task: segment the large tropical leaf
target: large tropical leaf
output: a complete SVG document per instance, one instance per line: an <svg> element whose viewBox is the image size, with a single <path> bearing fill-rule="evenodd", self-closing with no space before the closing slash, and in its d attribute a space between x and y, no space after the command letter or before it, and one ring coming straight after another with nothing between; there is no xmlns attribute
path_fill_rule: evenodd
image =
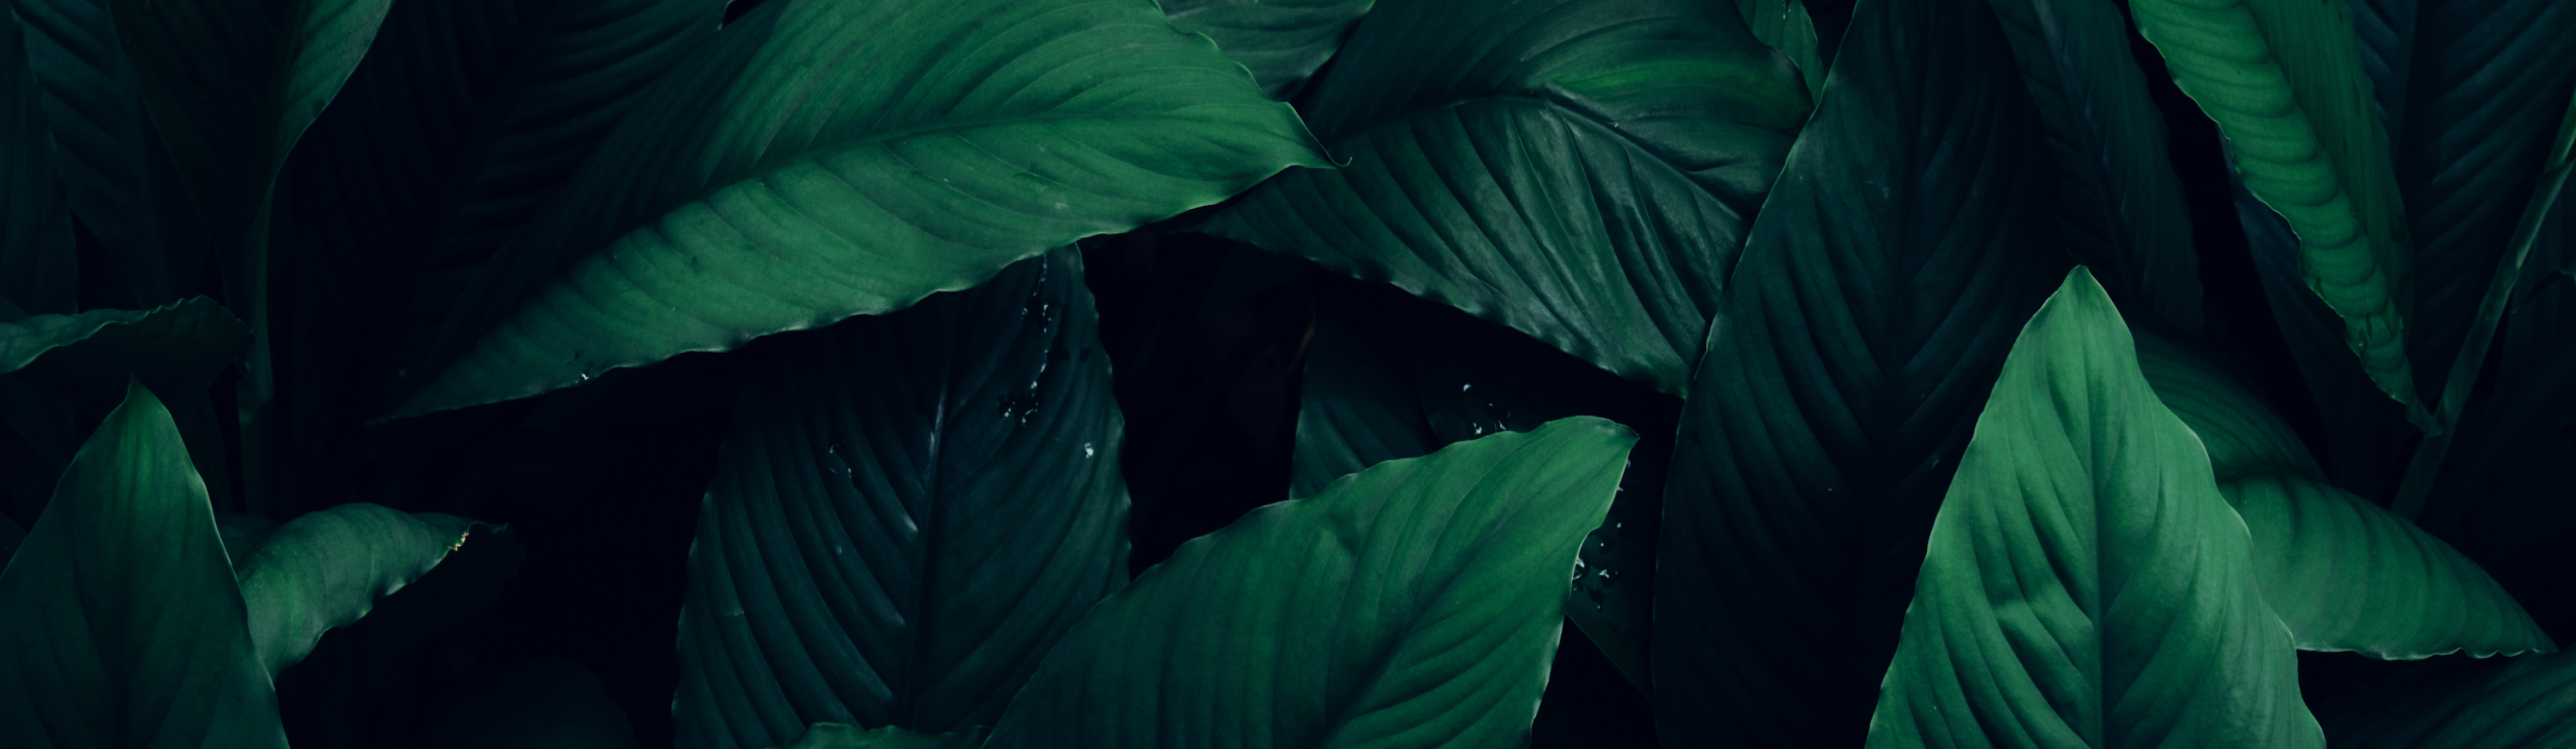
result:
<svg viewBox="0 0 2576 749"><path fill-rule="evenodd" d="M91 307L148 306L176 301L198 292L206 242L203 226L147 114L108 7L103 0L13 0L12 8L24 24L27 58L44 94L42 101L67 185L69 208L99 240L134 298L128 300L84 300Z"/></svg>
<svg viewBox="0 0 2576 749"><path fill-rule="evenodd" d="M2348 702L2320 709L2319 715L2335 747L2357 749L2515 749L2568 746L2576 742L2576 655L2560 653L2486 661L2459 673L2430 679L2412 680Z"/></svg>
<svg viewBox="0 0 2576 749"><path fill-rule="evenodd" d="M730 349L756 336L900 309L934 292L972 287L1008 264L1081 237L1124 230L1222 199L1289 165L1324 163L1288 106L1263 99L1239 65L1222 57L1203 37L1175 32L1148 0L900 0L870 3L791 0L764 4L725 29L649 92L553 203L487 266L442 335L439 375L391 416L493 402L575 384L610 368L644 365L682 352Z"/></svg>
<svg viewBox="0 0 2576 749"><path fill-rule="evenodd" d="M1585 540L1566 613L1641 691L1649 691L1648 659L1655 541L1679 401L1618 377L1510 329L1383 285L1342 279L1326 279L1317 285L1312 342L1306 360L1292 462L1291 497L1313 496L1340 477L1387 460L1417 457L1447 445L1502 431L1529 431L1551 420L1577 415L1599 416L1630 426L1640 434L1606 521Z"/></svg>
<svg viewBox="0 0 2576 749"><path fill-rule="evenodd" d="M2128 47L2128 22L2113 0L2000 0L1994 3L2044 126L2062 176L2058 215L2070 252L2131 309L2148 310L2190 333L2199 329L2201 297L2191 223L2178 178L2169 160L2163 118L2148 96L2146 81Z"/></svg>
<svg viewBox="0 0 2576 749"><path fill-rule="evenodd" d="M370 503L341 505L302 515L265 534L245 553L234 553L234 568L247 609L251 638L268 673L278 673L310 653L325 631L350 624L369 613L377 599L395 592L427 573L464 542L475 521L448 515L404 513Z"/></svg>
<svg viewBox="0 0 2576 749"><path fill-rule="evenodd" d="M1515 328L1624 377L1680 395L1748 226L1810 106L1794 67L1751 35L1727 4L1689 0L1428 0L1377 8L1354 29L1334 68L1299 97L1299 109L1344 167L1284 172L1208 219L1208 232L1314 260L1339 273L1397 286Z"/></svg>
<svg viewBox="0 0 2576 749"><path fill-rule="evenodd" d="M1966 0L1866 0L1855 10L1821 103L1769 199L1716 320L1682 417L1657 551L1653 657L1658 731L1667 745L1848 746L1860 743L1897 637L1928 527L2011 337L2045 297L2065 259L2052 216L2058 181L2002 28L1985 3Z"/></svg>
<svg viewBox="0 0 2576 749"><path fill-rule="evenodd" d="M2251 0L2206 4L2166 0L2132 0L2130 4L2139 32L2163 54L2177 84L2217 123L2229 142L2231 161L2250 194L2284 218L2299 243L2299 268L2306 285L2344 320L2343 340L2380 390L2424 419L2407 353L2404 304L2411 256L2403 206L2359 44L2350 3L2300 0Z"/></svg>
<svg viewBox="0 0 2576 749"><path fill-rule="evenodd" d="M78 288L76 260L64 190L54 155L55 147L46 124L40 88L30 66L20 23L13 12L0 19L0 202L0 267L0 318L12 319L31 313L69 313L75 311L74 291Z"/></svg>
<svg viewBox="0 0 2576 749"><path fill-rule="evenodd" d="M2251 473L2320 478L2323 473L2293 428L2233 370L2183 336L2158 331L2152 324L2132 324L2139 365L2161 402L2196 433L2209 457L2215 475L2222 480Z"/></svg>
<svg viewBox="0 0 2576 749"><path fill-rule="evenodd" d="M1737 0L1736 4L1751 32L1765 44L1779 51L1796 66L1812 100L1820 97L1827 71L1812 18L1804 0Z"/></svg>
<svg viewBox="0 0 2576 749"><path fill-rule="evenodd" d="M1985 407L1938 518L1867 744L1872 747L2324 747L2323 736L2299 694L2295 654L2288 631L2264 604L2248 533L2221 495L2193 432L2161 404L2141 372L2128 328L2101 286L2079 267L2022 330Z"/></svg>
<svg viewBox="0 0 2576 749"><path fill-rule="evenodd" d="M2407 408L2382 394L2344 343L2344 323L2301 279L2299 243L2285 220L2246 191L2240 179L2232 186L2238 221L2245 233L2264 298L2326 427L2325 468L2332 481L2367 498L2384 498L2393 490L2417 431L2407 424Z"/></svg>
<svg viewBox="0 0 2576 749"><path fill-rule="evenodd" d="M1515 746L1526 742L1560 630L1565 584L1584 533L1602 522L1633 434L1599 418L1579 417L1448 446L1425 457L1386 462L1332 484L1322 495L1264 506L1219 532L1193 540L1086 616L1046 659L995 728L988 747L1354 747Z"/></svg>
<svg viewBox="0 0 2576 749"><path fill-rule="evenodd" d="M175 416L200 473L220 487L229 475L220 421L206 392L216 375L241 356L251 340L247 330L229 311L202 296L147 310L96 309L70 315L38 315L0 325L0 373L65 399L81 423L89 423L123 399L122 385L132 378L167 396L167 407ZM22 431L31 417L22 398L15 397L5 417Z"/></svg>
<svg viewBox="0 0 2576 749"><path fill-rule="evenodd" d="M691 557L691 592L680 627L682 675L675 710L683 746L757 749L788 743L818 721L939 732L992 724L1044 654L1084 612L1127 580L1126 492L1117 472L1121 425L1078 254L1065 250L1020 263L975 290L938 296L895 315L852 319L821 331L782 337L743 401L707 500Z"/></svg>
<svg viewBox="0 0 2576 749"><path fill-rule="evenodd" d="M1177 30L1208 35L1227 56L1248 67L1266 94L1282 98L1293 95L1341 46L1354 23L1374 6L1375 0L1172 0L1162 5Z"/></svg>
<svg viewBox="0 0 2576 749"><path fill-rule="evenodd" d="M0 582L0 641L43 646L0 648L0 725L8 726L14 747L286 747L267 673L260 665L206 494L169 413L148 389L134 383L124 404L111 413L81 450Z"/></svg>
<svg viewBox="0 0 2576 749"><path fill-rule="evenodd" d="M562 185L650 84L715 32L723 0L472 0L395 3L376 42L331 107L314 124L280 174L272 235L282 302L295 310L278 331L281 440L276 458L281 503L357 492L356 467L364 464L361 422L426 378L428 347L476 269Z"/></svg>

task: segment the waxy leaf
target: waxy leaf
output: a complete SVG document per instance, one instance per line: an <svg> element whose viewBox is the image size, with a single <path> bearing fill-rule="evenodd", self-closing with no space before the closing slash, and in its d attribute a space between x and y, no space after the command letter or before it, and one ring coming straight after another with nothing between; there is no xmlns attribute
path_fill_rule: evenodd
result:
<svg viewBox="0 0 2576 749"><path fill-rule="evenodd" d="M1753 37L1726 3L1690 0L1430 0L1378 7L1359 23L1329 72L1300 95L1298 108L1344 166L1284 172L1210 217L1202 230L1314 261L1362 280L1382 281L1512 327L1606 369L1671 394L1681 394L1749 224L1810 107L1795 68Z"/></svg>
<svg viewBox="0 0 2576 749"><path fill-rule="evenodd" d="M1657 552L1652 655L1659 736L1667 746L1849 747L1862 741L1902 620L1930 523L2012 336L2046 296L2065 261L2054 215L2059 183L2001 25L1980 0L1864 0L1856 8L1821 102L1771 193L1711 330L1679 427Z"/></svg>
<svg viewBox="0 0 2576 749"><path fill-rule="evenodd" d="M2555 651L2556 647L2518 602L2479 566L2445 542L2383 508L2319 480L2286 475L2255 475L2222 480L2219 486L2252 533L2255 567L2267 603L2289 628L2301 650L2354 651L2377 658L2413 659L2464 651L2473 656Z"/></svg>
<svg viewBox="0 0 2576 749"><path fill-rule="evenodd" d="M2259 593L2249 534L2221 496L2199 442L2159 401L2140 371L2129 331L2103 289L2080 267L2030 321L2011 351L1937 518L1897 655L1889 668L1867 745L1873 747L2323 747L2322 733L2300 698L2292 639Z"/></svg>
<svg viewBox="0 0 2576 749"><path fill-rule="evenodd" d="M821 721L939 733L992 723L1060 636L1127 577L1127 493L1118 473L1122 425L1077 253L1063 250L1017 264L976 290L940 295L892 316L856 318L819 331L781 336L743 398L701 515L680 629L681 681L675 708L681 746L763 748L787 743Z"/></svg>
<svg viewBox="0 0 2576 749"><path fill-rule="evenodd" d="M610 368L646 365L683 352L730 349L761 335L901 309L935 292L973 287L1009 264L1086 236L1122 231L1223 199L1290 165L1324 166L1322 156L1289 107L1263 98L1241 66L1223 57L1204 37L1174 31L1150 0L792 0L763 4L724 29L644 97L552 204L486 266L441 336L438 375L388 418L528 396L583 381Z"/></svg>
<svg viewBox="0 0 2576 749"><path fill-rule="evenodd" d="M274 675L308 655L326 631L353 623L370 611L378 598L394 593L431 570L452 551L463 544L475 521L448 515L404 513L373 504L357 503L337 506L299 516L263 536L247 554L233 554L241 594L247 604L250 633L263 665Z"/></svg>
<svg viewBox="0 0 2576 749"><path fill-rule="evenodd" d="M286 747L267 670L259 662L207 495L169 413L152 393L137 383L82 448L0 581L0 641L30 646L0 648L0 726L7 726L13 746L33 748Z"/></svg>
<svg viewBox="0 0 2576 749"><path fill-rule="evenodd" d="M2138 31L2163 54L2176 83L2216 122L2229 141L2231 161L2250 193L2284 218L2299 242L2299 268L2306 285L2345 321L2343 339L2380 390L2418 415L2424 414L2408 359L2403 302L2411 258L2406 224L2384 130L2377 115L2348 3L2305 0L2241 0L2206 4L2176 0L2130 0Z"/></svg>
<svg viewBox="0 0 2576 749"><path fill-rule="evenodd" d="M2182 336L2158 332L2147 324L2132 325L2140 367L2162 403L2195 432L2208 454L2215 475L2222 480L2253 472L2321 479L2322 472L2293 428L2235 372Z"/></svg>
<svg viewBox="0 0 2576 749"><path fill-rule="evenodd" d="M1263 506L1218 532L1193 540L1085 616L1046 659L995 728L987 747L1158 749L1162 747L1357 747L1518 746L1527 741L1561 626L1565 585L1583 535L1602 521L1633 434L1596 417L1551 422L1532 433L1508 432L1449 446L1424 457L1386 462L1336 482L1316 497Z"/></svg>
<svg viewBox="0 0 2576 749"><path fill-rule="evenodd" d="M1292 95L1341 47L1353 24L1370 11L1376 0L1170 0L1162 4L1176 30L1208 35L1224 54L1247 67L1266 94L1282 98Z"/></svg>

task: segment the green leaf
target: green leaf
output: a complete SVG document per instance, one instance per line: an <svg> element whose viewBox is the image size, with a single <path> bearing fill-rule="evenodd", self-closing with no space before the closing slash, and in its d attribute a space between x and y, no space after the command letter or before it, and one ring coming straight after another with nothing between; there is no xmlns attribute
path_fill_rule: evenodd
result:
<svg viewBox="0 0 2576 749"><path fill-rule="evenodd" d="M177 301L197 292L205 258L206 232L148 116L107 6L93 0L14 0L13 9L24 25L27 59L43 91L42 106L58 150L70 210L95 234L133 297L129 300L86 300L93 307L147 306Z"/></svg>
<svg viewBox="0 0 2576 749"><path fill-rule="evenodd" d="M1283 98L1293 95L1341 46L1354 23L1371 10L1376 0L1170 0L1162 5L1176 30L1209 36L1228 57L1246 66L1267 95Z"/></svg>
<svg viewBox="0 0 2576 749"><path fill-rule="evenodd" d="M2286 219L2300 246L2299 265L2306 285L2343 319L2345 340L2377 388L2425 420L2406 352L2404 305L2411 250L2385 133L2378 119L2348 3L2299 0L2241 0L2203 5L2172 0L2130 0L2139 32L2163 54L2176 82L2219 126L2229 142L2231 160L2251 194Z"/></svg>
<svg viewBox="0 0 2576 749"><path fill-rule="evenodd" d="M92 310L70 315L39 315L0 325L0 374L17 374L72 394L98 394L131 375L160 390L203 388L226 365L238 358L248 342L247 332L231 313L209 299L198 297L150 310Z"/></svg>
<svg viewBox="0 0 2576 749"><path fill-rule="evenodd" d="M1972 0L1865 0L1855 9L1822 101L1772 192L1710 332L1679 426L1657 551L1652 653L1658 733L1668 746L1850 747L1862 741L1936 509L2013 334L2045 298L2066 262L2053 214L2059 183L2003 30L1986 3Z"/></svg>
<svg viewBox="0 0 2576 749"><path fill-rule="evenodd" d="M894 727L888 727L865 731L849 725L829 722L813 724L795 743L780 746L776 749L972 749L981 745L984 731L980 729L955 733L925 734Z"/></svg>
<svg viewBox="0 0 2576 749"><path fill-rule="evenodd" d="M1820 99L1828 68L1820 56L1817 34L1810 14L1803 0L1737 0L1737 7L1743 14L1745 23L1757 39L1785 55L1798 70L1812 101Z"/></svg>
<svg viewBox="0 0 2576 749"><path fill-rule="evenodd" d="M2151 325L2133 325L2139 365L2163 404L2196 433L2209 457L2216 476L2223 480L2248 473L2273 474L2321 480L2322 472L2295 431L2267 401L2245 384L2246 379L2182 336L2155 330Z"/></svg>
<svg viewBox="0 0 2576 749"><path fill-rule="evenodd" d="M1299 109L1344 166L1285 172L1208 218L1203 231L1316 261L1336 272L1401 288L1513 327L1612 372L1681 395L1743 237L1810 106L1794 67L1755 39L1723 4L1690 0L1537 0L1504 4L1427 0L1376 9L1355 28L1334 67L1299 98Z"/></svg>
<svg viewBox="0 0 2576 749"><path fill-rule="evenodd" d="M992 724L1044 655L1079 617L1127 580L1127 494L1118 472L1122 425L1077 252L1068 249L1017 264L975 290L937 296L893 316L854 318L821 331L779 337L742 401L702 512L680 631L681 684L674 708L683 747L766 747L787 743L817 721L939 732Z"/></svg>
<svg viewBox="0 0 2576 749"><path fill-rule="evenodd" d="M2542 656L2525 656L2480 663L2463 673L2405 682L2362 699L2319 711L2334 746L2341 749L2513 749L2567 746L2576 741L2576 655L2560 653Z"/></svg>
<svg viewBox="0 0 2576 749"><path fill-rule="evenodd" d="M227 559L233 564L237 579L241 573L243 564L254 549L280 527L280 523L258 515L243 513L217 512L214 517L227 554Z"/></svg>
<svg viewBox="0 0 2576 749"><path fill-rule="evenodd" d="M970 288L1009 264L1085 236L1122 231L1223 199L1290 165L1323 165L1321 155L1288 106L1263 99L1241 68L1201 37L1175 32L1148 0L894 0L868 3L791 0L761 4L661 81L606 140L565 191L484 269L442 336L441 373L387 419L514 398L578 383L613 367L640 366L688 351L731 349L756 336L901 309L936 291Z"/></svg>
<svg viewBox="0 0 2576 749"><path fill-rule="evenodd" d="M2079 267L2023 329L1994 387L1938 518L1867 744L1872 747L2105 747L2164 746L2323 747L2323 735L2300 697L2292 641L2259 592L2248 532L2220 495L2199 441L2157 398L2138 367L2133 341L2108 295Z"/></svg>
<svg viewBox="0 0 2576 749"><path fill-rule="evenodd" d="M2063 180L2057 214L2071 253L2131 309L2148 310L2187 332L2197 332L2201 319L2201 299L2192 226L2178 177L2170 162L2162 115L2147 94L2146 80L2128 48L2128 20L2109 0L2001 0L1994 5L2045 128Z"/></svg>
<svg viewBox="0 0 2576 749"><path fill-rule="evenodd" d="M28 313L69 313L75 311L74 294L78 287L77 263L63 186L54 158L55 147L46 123L39 86L31 70L20 22L13 12L0 20L0 198L7 211L0 214L0 318L16 318Z"/></svg>
<svg viewBox="0 0 2576 749"><path fill-rule="evenodd" d="M1449 446L1423 458L1389 461L1337 482L1317 497L1266 505L1218 532L1193 540L1087 615L1046 659L995 728L989 747L1355 747L1514 746L1526 743L1560 629L1566 580L1585 532L1601 522L1634 434L1608 421L1580 417Z"/></svg>
<svg viewBox="0 0 2576 749"><path fill-rule="evenodd" d="M639 745L627 716L592 671L569 659L554 657L484 672L462 689L463 696L444 710L420 743L421 749L636 749Z"/></svg>
<svg viewBox="0 0 2576 749"><path fill-rule="evenodd" d="M2343 343L2344 323L2301 279L2298 241L2283 218L2254 198L2238 179L2231 185L2239 224L2245 233L2264 298L2325 425L2325 467L2334 484L2358 490L2364 497L2384 497L2393 485L2419 432L2407 424L2407 407L2382 395Z"/></svg>
<svg viewBox="0 0 2576 749"><path fill-rule="evenodd" d="M14 745L26 747L286 747L267 673L259 664L206 494L167 409L141 384L132 384L126 402L111 413L82 448L0 582L0 641L44 646L0 648L0 725L12 726Z"/></svg>
<svg viewBox="0 0 2576 749"><path fill-rule="evenodd" d="M1503 431L1529 431L1555 419L1578 415L1598 416L1632 426L1640 436L1605 522L1585 539L1567 606L1568 616L1644 694L1651 691L1647 649L1651 627L1655 537L1660 523L1662 490L1680 401L1618 377L1510 329L1384 285L1328 277L1316 285L1312 339L1306 355L1291 471L1291 497L1314 496L1335 479L1387 460L1418 457L1440 447Z"/></svg>
<svg viewBox="0 0 2576 749"><path fill-rule="evenodd" d="M97 0L109 9L149 117L221 253L249 253L230 272L240 275L261 268L265 242L255 237L269 201L271 182L298 140L346 81L372 42L393 0ZM243 276L256 290L259 277Z"/></svg>
<svg viewBox="0 0 2576 749"><path fill-rule="evenodd" d="M463 544L475 521L447 515L404 513L373 504L354 503L308 513L287 522L261 540L234 568L248 608L250 633L265 668L274 675L308 655L326 631L355 622L373 608L376 599L391 594L430 571L452 551Z"/></svg>
<svg viewBox="0 0 2576 749"><path fill-rule="evenodd" d="M2514 598L2475 563L2444 542L2389 511L2342 490L2313 479L2278 475L2252 475L2223 480L2219 485L2252 534L2255 567L2267 604L2289 628L2301 650L2356 651L2379 659L2413 659L2464 651L2474 656L2555 651L2556 647Z"/></svg>

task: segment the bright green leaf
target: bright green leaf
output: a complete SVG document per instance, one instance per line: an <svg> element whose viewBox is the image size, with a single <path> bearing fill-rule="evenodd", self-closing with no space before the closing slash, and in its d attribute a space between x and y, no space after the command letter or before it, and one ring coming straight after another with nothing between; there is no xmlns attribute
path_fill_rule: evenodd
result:
<svg viewBox="0 0 2576 749"><path fill-rule="evenodd" d="M1531 433L1508 432L1446 447L1426 457L1386 462L1336 482L1316 497L1266 505L1216 533L1193 540L1086 616L1047 658L993 731L990 747L1353 747L1516 746L1526 742L1560 630L1565 586L1581 539L1603 519L1633 434L1609 421L1582 417L1553 422Z"/></svg>
<svg viewBox="0 0 2576 749"><path fill-rule="evenodd" d="M1889 667L1868 743L1872 747L2323 747L2322 733L2300 698L2292 639L2259 593L2248 533L2222 497L2197 438L2159 402L2140 370L2126 325L2103 289L2080 267L2030 321L2013 346L1937 519L1896 658Z"/></svg>
<svg viewBox="0 0 2576 749"><path fill-rule="evenodd" d="M1150 0L791 0L763 4L725 29L644 97L551 206L488 264L442 335L439 375L387 418L523 397L689 351L730 349L758 336L903 308L932 293L973 287L1009 264L1085 236L1122 231L1223 199L1290 165L1323 166L1322 156L1288 106L1264 99L1243 70L1199 36L1175 32Z"/></svg>
<svg viewBox="0 0 2576 749"><path fill-rule="evenodd" d="M2216 122L2229 141L2232 162L2250 193L2284 218L2300 245L2299 266L2306 285L2345 321L2344 341L2382 392L2422 414L2408 357L2403 302L2411 258L2408 233L2384 130L2377 115L2348 3L2304 0L2241 0L2203 4L2174 0L2130 0L2139 32L2163 54L2177 84Z"/></svg>
<svg viewBox="0 0 2576 749"><path fill-rule="evenodd" d="M30 65L20 22L12 12L0 20L0 205L6 208L0 215L0 319L13 319L28 313L69 313L75 311L74 294L78 287L78 272L64 188L54 155L55 149L42 108L40 89Z"/></svg>
<svg viewBox="0 0 2576 749"><path fill-rule="evenodd" d="M1019 263L976 290L936 296L893 316L854 318L821 331L780 336L743 398L702 511L680 630L681 675L675 711L682 747L760 747L787 743L817 721L940 732L993 723L1048 649L1096 602L1126 583L1127 491L1118 471L1122 425L1078 254L1069 249Z"/></svg>
<svg viewBox="0 0 2576 749"><path fill-rule="evenodd" d="M1205 231L1318 262L1336 272L1401 288L1513 327L1624 377L1680 395L1750 223L1810 106L1789 61L1760 44L1725 4L1692 0L1542 0L1503 4L1458 0L1428 0L1378 8L1359 23L1330 71L1300 95L1299 109L1344 166L1285 172L1209 218Z"/></svg>
<svg viewBox="0 0 2576 749"><path fill-rule="evenodd" d="M2321 709L2319 714L2336 749L2533 749L2576 745L2576 654L2557 654L2499 659L2477 664L2465 672L2428 679L2411 679L2349 703Z"/></svg>
<svg viewBox="0 0 2576 749"><path fill-rule="evenodd" d="M0 725L9 726L13 747L116 749L152 747L286 747L267 671L261 667L245 622L245 605L231 573L206 494L169 413L149 391L137 383L82 448L0 581L0 641L32 646L0 648Z"/></svg>
<svg viewBox="0 0 2576 749"><path fill-rule="evenodd" d="M2219 486L2252 533L2254 566L2267 604L2289 628L2301 650L2354 651L2377 658L2412 659L2463 651L2474 656L2555 651L2554 644L2512 596L2475 563L2449 545L2389 511L2319 480L2281 475L2253 475L2222 480Z"/></svg>
<svg viewBox="0 0 2576 749"><path fill-rule="evenodd" d="M1162 4L1176 30L1208 35L1228 57L1248 67L1266 94L1283 98L1294 94L1341 46L1354 23L1370 11L1376 0L1170 0Z"/></svg>
<svg viewBox="0 0 2576 749"><path fill-rule="evenodd" d="M441 514L409 514L372 504L358 503L337 506L299 516L264 537L234 568L247 605L250 631L262 663L273 675L309 655L326 630L352 624L372 609L376 599L389 595L422 576L464 542L475 521Z"/></svg>
<svg viewBox="0 0 2576 749"><path fill-rule="evenodd" d="M925 734L894 727L865 730L839 723L815 723L793 744L783 745L775 749L973 749L981 744L985 732L982 728L954 733Z"/></svg>
<svg viewBox="0 0 2576 749"><path fill-rule="evenodd" d="M1862 742L1934 514L2009 343L2066 267L2053 213L2060 184L2003 30L1984 0L1865 0L1856 7L1820 104L1774 187L1716 317L1682 414L1656 551L1652 661L1659 737L1669 746L1848 747Z"/></svg>

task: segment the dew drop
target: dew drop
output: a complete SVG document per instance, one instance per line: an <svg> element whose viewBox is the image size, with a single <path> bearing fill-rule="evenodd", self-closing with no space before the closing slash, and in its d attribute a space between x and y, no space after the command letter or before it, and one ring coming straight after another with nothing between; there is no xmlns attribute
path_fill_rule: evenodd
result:
<svg viewBox="0 0 2576 749"><path fill-rule="evenodd" d="M1462 383L1461 392L1466 392L1472 388L1472 383Z"/></svg>
<svg viewBox="0 0 2576 749"><path fill-rule="evenodd" d="M1086 458L1094 457L1096 453L1092 443L1084 443L1083 448Z"/></svg>

